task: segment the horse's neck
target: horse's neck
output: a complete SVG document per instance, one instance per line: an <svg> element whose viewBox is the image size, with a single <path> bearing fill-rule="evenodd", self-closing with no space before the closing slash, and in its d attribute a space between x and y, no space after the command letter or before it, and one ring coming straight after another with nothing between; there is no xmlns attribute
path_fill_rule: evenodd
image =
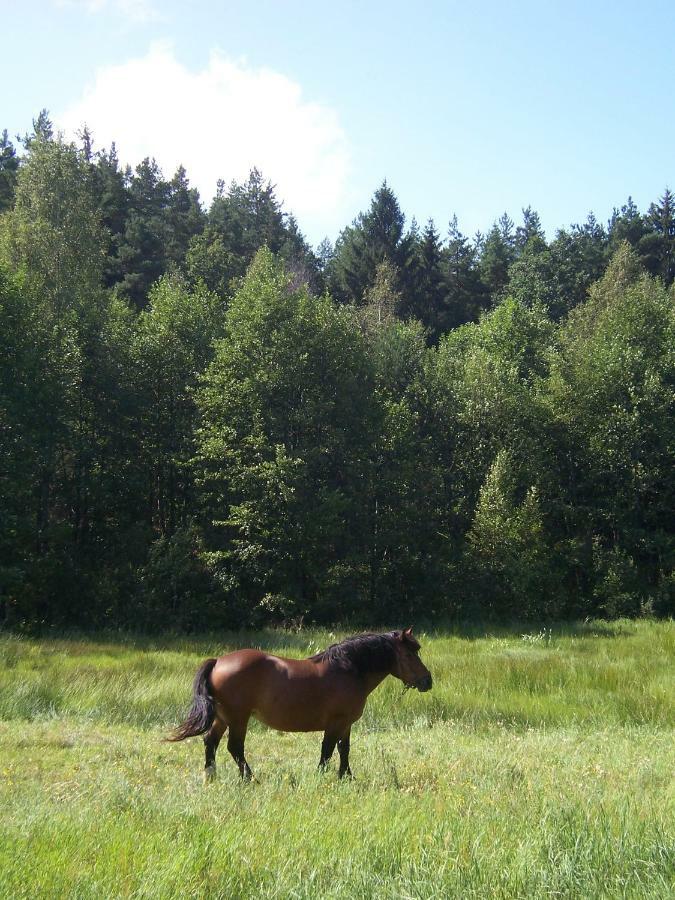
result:
<svg viewBox="0 0 675 900"><path fill-rule="evenodd" d="M392 673L385 671L383 672L371 672L366 674L364 678L366 689L366 694L368 695L379 686L379 685L386 677Z"/></svg>

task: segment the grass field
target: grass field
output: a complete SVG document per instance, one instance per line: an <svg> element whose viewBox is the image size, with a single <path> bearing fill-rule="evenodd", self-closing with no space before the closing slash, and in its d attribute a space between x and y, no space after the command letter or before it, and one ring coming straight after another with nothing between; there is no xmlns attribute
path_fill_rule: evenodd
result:
<svg viewBox="0 0 675 900"><path fill-rule="evenodd" d="M403 693L400 683L389 678L374 694L352 735L353 782L338 782L335 768L318 775L319 735L280 735L253 724L246 751L257 782L243 785L223 746L216 783L203 785L201 740L171 746L160 740L188 707L192 676L199 660L238 646L262 646L284 655L306 656L341 636L319 631L232 634L185 640L118 637L27 639L0 635L0 894L3 898L68 897L277 897L282 898L675 897L675 623L623 622L528 632L522 629L419 635L435 684L430 694Z"/></svg>

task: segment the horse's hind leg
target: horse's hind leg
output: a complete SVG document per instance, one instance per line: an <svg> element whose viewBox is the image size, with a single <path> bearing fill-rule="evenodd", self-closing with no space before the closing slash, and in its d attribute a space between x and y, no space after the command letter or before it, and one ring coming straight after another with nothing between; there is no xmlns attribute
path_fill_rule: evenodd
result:
<svg viewBox="0 0 675 900"><path fill-rule="evenodd" d="M241 778L249 782L252 778L252 772L245 758L244 749L248 720L236 723L230 723L227 747L229 751L239 768Z"/></svg>
<svg viewBox="0 0 675 900"><path fill-rule="evenodd" d="M337 742L337 736L329 731L325 731L321 748L321 755L319 763L319 768L322 772L324 770L332 755Z"/></svg>
<svg viewBox="0 0 675 900"><path fill-rule="evenodd" d="M204 737L205 755L205 780L209 781L214 779L216 774L216 752L223 735L228 725L216 717L210 729Z"/></svg>
<svg viewBox="0 0 675 900"><path fill-rule="evenodd" d="M339 775L340 779L346 775L351 778L352 774L349 765L350 739L350 730L348 730L345 735L338 742L338 748L340 760Z"/></svg>

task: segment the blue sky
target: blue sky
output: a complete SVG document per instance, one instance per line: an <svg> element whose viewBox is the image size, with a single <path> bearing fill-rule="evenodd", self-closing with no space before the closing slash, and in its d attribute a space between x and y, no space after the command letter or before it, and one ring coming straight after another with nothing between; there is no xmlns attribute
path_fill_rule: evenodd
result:
<svg viewBox="0 0 675 900"><path fill-rule="evenodd" d="M675 55L672 51L675 3L653 0L640 11L634 2L417 2L337 2L321 4L286 0L200 2L148 0L27 0L3 8L1 128L23 133L42 106L69 135L86 120L100 144L115 139L122 159L135 165L144 155L155 155L168 176L180 160L208 203L217 177L241 179L253 164L264 170L312 243L337 234L369 202L373 192L385 177L396 193L408 220L434 218L442 235L453 212L465 234L487 229L504 210L518 221L523 206L536 208L549 234L594 212L603 221L631 195L642 210L675 183Z"/></svg>

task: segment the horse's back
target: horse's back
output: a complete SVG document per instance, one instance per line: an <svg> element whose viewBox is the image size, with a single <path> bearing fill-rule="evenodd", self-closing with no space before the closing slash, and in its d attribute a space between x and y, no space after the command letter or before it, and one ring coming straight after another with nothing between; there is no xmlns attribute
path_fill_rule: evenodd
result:
<svg viewBox="0 0 675 900"><path fill-rule="evenodd" d="M259 650L251 649L242 649L219 657L212 671L210 681L214 696L229 687L244 687L246 682L255 682L270 675L274 668L274 657Z"/></svg>

